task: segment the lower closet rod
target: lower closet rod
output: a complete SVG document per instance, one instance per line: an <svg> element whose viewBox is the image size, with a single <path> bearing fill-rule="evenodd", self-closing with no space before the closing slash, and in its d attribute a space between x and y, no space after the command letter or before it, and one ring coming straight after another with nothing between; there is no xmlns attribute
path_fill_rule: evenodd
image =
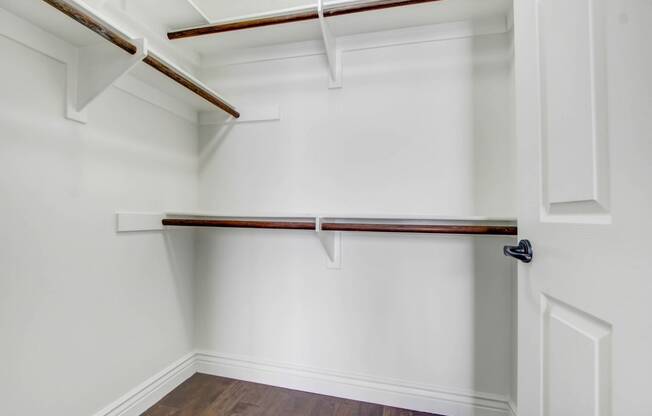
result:
<svg viewBox="0 0 652 416"><path fill-rule="evenodd" d="M398 233L454 234L465 235L517 235L517 227L511 226L476 225L440 225L418 224L394 224L372 223L345 223L321 222L321 231L371 232ZM210 219L163 219L161 223L165 226L200 227L238 228L277 229L306 230L315 230L317 224L313 221L284 221L250 220Z"/></svg>
<svg viewBox="0 0 652 416"><path fill-rule="evenodd" d="M235 220L213 219L163 219L161 223L165 226L207 227L230 228L245 228L268 229L281 229L304 230L315 230L316 225L314 221L277 221L255 220Z"/></svg>
<svg viewBox="0 0 652 416"><path fill-rule="evenodd" d="M488 235L517 235L517 227L509 226L468 225L434 225L412 224L392 224L370 223L341 223L323 222L321 229L325 231L369 232L400 233L415 233L438 234Z"/></svg>

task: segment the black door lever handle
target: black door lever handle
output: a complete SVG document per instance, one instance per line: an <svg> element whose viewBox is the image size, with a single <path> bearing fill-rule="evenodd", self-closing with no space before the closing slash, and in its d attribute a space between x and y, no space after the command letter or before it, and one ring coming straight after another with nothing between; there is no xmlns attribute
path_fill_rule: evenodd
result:
<svg viewBox="0 0 652 416"><path fill-rule="evenodd" d="M533 251L532 246L529 240L521 240L517 246L504 246L504 254L511 257L515 258L525 263L531 263L533 256Z"/></svg>

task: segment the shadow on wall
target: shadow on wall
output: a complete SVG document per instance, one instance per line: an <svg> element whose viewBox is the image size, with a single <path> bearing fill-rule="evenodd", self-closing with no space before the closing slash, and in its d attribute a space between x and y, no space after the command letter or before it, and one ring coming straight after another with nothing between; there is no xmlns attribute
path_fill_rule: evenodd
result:
<svg viewBox="0 0 652 416"><path fill-rule="evenodd" d="M209 161L212 156L219 148L226 139L236 124L232 123L231 124L211 125L200 126L199 131L199 169L202 170Z"/></svg>
<svg viewBox="0 0 652 416"><path fill-rule="evenodd" d="M474 350L472 355L474 380L472 385L475 391L492 391L498 387L503 390L499 394L513 396L515 379L515 359L516 355L515 344L515 286L516 266L513 259L503 256L502 246L515 243L512 237L488 237L478 236L473 239L472 247L473 275L473 343ZM497 362L504 371L495 372ZM495 299L503 299L504 303L495 305Z"/></svg>
<svg viewBox="0 0 652 416"><path fill-rule="evenodd" d="M481 36L472 38L473 58L473 87L471 100L474 106L473 184L474 210L477 215L498 216L514 216L517 204L516 161L516 143L514 127L513 64L513 37L511 32L496 36ZM473 242L473 270L474 344L473 361L474 377L473 386L476 391L490 391L489 386L500 386L513 402L516 398L516 282L517 268L514 260L503 255L502 249L504 245L513 245L516 240L512 237L474 237ZM497 374L488 370L495 367L495 362L504 363L505 370ZM506 299L503 305L491 304L492 299ZM497 340L508 340L496 345Z"/></svg>
<svg viewBox="0 0 652 416"><path fill-rule="evenodd" d="M168 260L171 273L174 279L175 289L178 305L178 309L183 320L183 325L188 340L194 340L194 264L195 260L193 251L195 235L194 231L190 229L178 229L174 230L167 230L162 233L163 235Z"/></svg>

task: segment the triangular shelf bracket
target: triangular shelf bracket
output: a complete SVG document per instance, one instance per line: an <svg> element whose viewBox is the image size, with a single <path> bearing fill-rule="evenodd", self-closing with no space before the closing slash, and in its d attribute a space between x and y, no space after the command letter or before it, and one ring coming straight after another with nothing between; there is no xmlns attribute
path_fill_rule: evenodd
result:
<svg viewBox="0 0 652 416"><path fill-rule="evenodd" d="M87 123L86 109L93 101L147 56L147 44L145 39L136 39L131 41L137 46L137 52L131 56L108 42L103 42L78 48L75 61L68 64L67 73L67 97L66 118L82 123Z"/></svg>
<svg viewBox="0 0 652 416"><path fill-rule="evenodd" d="M327 267L330 269L341 269L342 261L342 233L337 231L325 231L321 230L321 218L316 216L316 232L321 244L325 251L327 256Z"/></svg>
<svg viewBox="0 0 652 416"><path fill-rule="evenodd" d="M342 50L338 46L337 38L333 34L324 15L324 0L318 0L318 15L328 63L329 69L329 88L331 89L342 88Z"/></svg>

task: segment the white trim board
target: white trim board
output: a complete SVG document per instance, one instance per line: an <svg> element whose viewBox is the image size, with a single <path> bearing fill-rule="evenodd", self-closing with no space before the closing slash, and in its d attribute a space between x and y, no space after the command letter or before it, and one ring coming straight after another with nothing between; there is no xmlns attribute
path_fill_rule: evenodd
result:
<svg viewBox="0 0 652 416"><path fill-rule="evenodd" d="M271 362L208 351L197 351L183 357L100 411L96 412L93 416L139 416L145 411L194 374L201 373L270 385L337 397L450 416L515 416L513 403L509 397L478 392L457 390L434 386L425 386L398 380L385 379L356 374L351 374Z"/></svg>

